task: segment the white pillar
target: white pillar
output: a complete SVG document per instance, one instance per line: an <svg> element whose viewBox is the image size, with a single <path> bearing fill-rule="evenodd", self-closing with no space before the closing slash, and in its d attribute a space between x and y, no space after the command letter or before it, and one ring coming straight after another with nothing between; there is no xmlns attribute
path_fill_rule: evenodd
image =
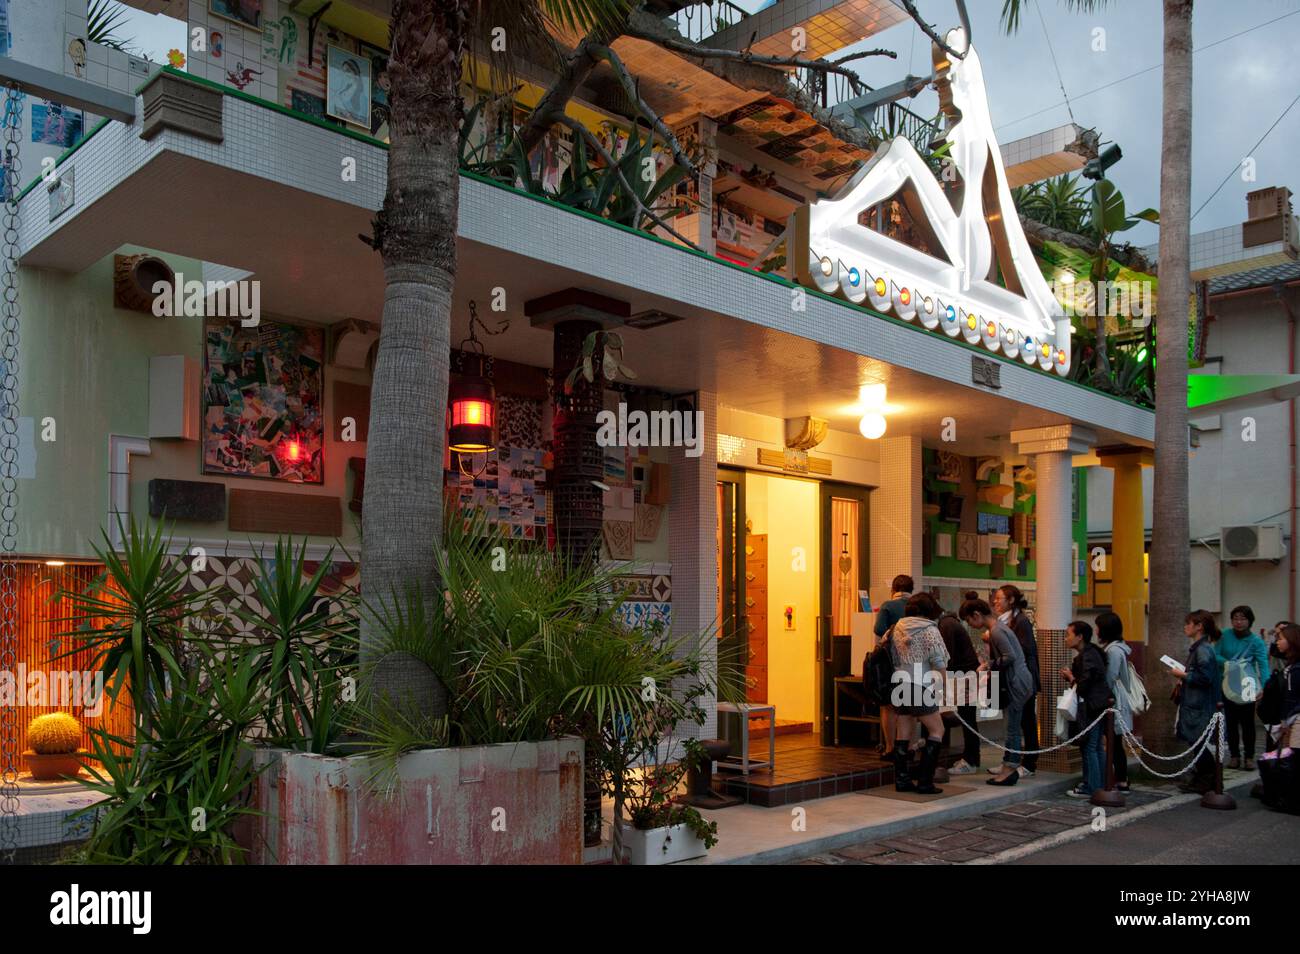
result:
<svg viewBox="0 0 1300 954"><path fill-rule="evenodd" d="M698 456L689 456L684 448L673 448L670 454L671 474L671 501L669 509L669 548L672 565L672 629L675 634L711 632L704 644L707 668L710 672L716 667L717 583L716 491L717 469L717 399L715 393L700 391L696 408L703 414L703 432L699 437ZM678 737L712 738L716 736L716 698L711 696L699 701L706 714L704 726L685 725L679 728Z"/></svg>
<svg viewBox="0 0 1300 954"><path fill-rule="evenodd" d="M1020 453L1033 456L1036 476L1036 539L1033 546L1036 569L1035 626L1039 629L1063 630L1073 617L1072 563L1074 559L1072 529L1072 463L1074 455L1087 452L1095 441L1095 434L1077 425L1060 425L1011 432L1011 439L1018 447Z"/></svg>
<svg viewBox="0 0 1300 954"><path fill-rule="evenodd" d="M912 576L918 587L922 574L922 528L923 476L921 439L912 435L880 439L880 485L872 491L869 502L870 548L869 552L870 590L874 608L889 597L891 580L902 572Z"/></svg>

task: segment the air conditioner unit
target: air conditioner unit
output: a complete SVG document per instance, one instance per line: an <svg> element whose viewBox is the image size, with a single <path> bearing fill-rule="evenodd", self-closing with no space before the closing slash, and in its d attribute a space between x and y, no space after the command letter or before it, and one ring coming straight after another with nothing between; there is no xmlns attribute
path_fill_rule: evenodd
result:
<svg viewBox="0 0 1300 954"><path fill-rule="evenodd" d="M1220 538L1220 562L1230 562L1260 560L1278 561L1287 553L1282 537L1282 527L1278 525L1247 525L1241 526L1222 527Z"/></svg>

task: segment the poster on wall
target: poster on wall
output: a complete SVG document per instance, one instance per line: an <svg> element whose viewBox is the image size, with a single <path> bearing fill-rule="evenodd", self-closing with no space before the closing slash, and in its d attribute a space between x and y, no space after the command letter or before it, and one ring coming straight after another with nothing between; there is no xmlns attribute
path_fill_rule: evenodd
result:
<svg viewBox="0 0 1300 954"><path fill-rule="evenodd" d="M11 47L11 34L9 28L9 0L0 0L0 56L9 56Z"/></svg>
<svg viewBox="0 0 1300 954"><path fill-rule="evenodd" d="M502 446L486 454L481 471L466 473L458 469L446 472L446 490L461 511L482 511L489 525L506 537L518 540L546 540L548 497L546 488L545 451L535 448Z"/></svg>
<svg viewBox="0 0 1300 954"><path fill-rule="evenodd" d="M209 0L208 9L210 14L256 29L261 29L262 0Z"/></svg>
<svg viewBox="0 0 1300 954"><path fill-rule="evenodd" d="M323 330L265 321L249 329L237 324L214 325L206 328L204 353L203 472L275 479L305 483L323 483Z"/></svg>
<svg viewBox="0 0 1300 954"><path fill-rule="evenodd" d="M359 43L359 55L371 63L371 116L369 126L371 134L383 138L390 113L390 107L388 98L389 82L387 74L389 51L363 43Z"/></svg>
<svg viewBox="0 0 1300 954"><path fill-rule="evenodd" d="M326 110L329 115L369 130L371 119L372 66L369 58L334 46L327 46L326 92Z"/></svg>
<svg viewBox="0 0 1300 954"><path fill-rule="evenodd" d="M84 120L83 112L47 100L33 105L31 142L70 148L81 136Z"/></svg>

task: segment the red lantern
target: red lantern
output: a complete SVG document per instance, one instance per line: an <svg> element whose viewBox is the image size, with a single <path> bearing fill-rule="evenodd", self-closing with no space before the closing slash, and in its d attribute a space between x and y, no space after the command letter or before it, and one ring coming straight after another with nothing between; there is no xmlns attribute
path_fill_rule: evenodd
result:
<svg viewBox="0 0 1300 954"><path fill-rule="evenodd" d="M495 449L495 391L490 379L477 375L467 375L450 387L449 404L450 426L448 430L448 445L450 450L464 454L485 452Z"/></svg>

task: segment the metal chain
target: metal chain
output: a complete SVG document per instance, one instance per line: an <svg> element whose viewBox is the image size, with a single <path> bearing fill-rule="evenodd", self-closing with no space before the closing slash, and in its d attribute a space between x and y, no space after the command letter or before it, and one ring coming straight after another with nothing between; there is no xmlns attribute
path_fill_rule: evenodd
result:
<svg viewBox="0 0 1300 954"><path fill-rule="evenodd" d="M0 491L0 671L16 676L17 636L17 563L16 559L18 448L17 434L20 309L18 297L18 244L19 232L18 199L21 166L19 156L24 98L15 85L6 89L3 125L3 260L0 270L3 292L0 302ZM18 794L17 709L13 705L0 708L0 858L11 864L15 861L18 843Z"/></svg>

